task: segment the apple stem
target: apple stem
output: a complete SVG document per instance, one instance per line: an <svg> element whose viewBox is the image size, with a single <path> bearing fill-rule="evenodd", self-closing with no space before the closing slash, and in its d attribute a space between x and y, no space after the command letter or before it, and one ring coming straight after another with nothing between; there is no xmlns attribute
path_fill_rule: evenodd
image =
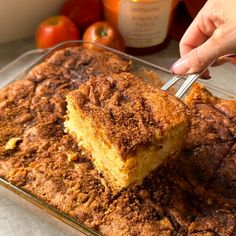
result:
<svg viewBox="0 0 236 236"><path fill-rule="evenodd" d="M107 36L107 33L105 28L103 27L104 28L100 28L100 29L99 32L100 30L100 35L103 37Z"/></svg>

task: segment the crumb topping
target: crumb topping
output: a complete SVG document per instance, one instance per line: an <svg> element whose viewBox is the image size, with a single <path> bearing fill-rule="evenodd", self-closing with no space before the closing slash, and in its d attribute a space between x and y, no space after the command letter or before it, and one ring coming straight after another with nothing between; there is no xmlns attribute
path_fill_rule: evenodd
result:
<svg viewBox="0 0 236 236"><path fill-rule="evenodd" d="M102 125L109 140L117 146L122 158L133 153L139 145L147 145L152 142L156 132L160 132L163 136L167 130L173 125L185 121L187 122L186 115L187 108L184 104L172 95L159 89L152 87L145 83L139 78L129 73L123 73L119 74L111 74L106 76L94 77L82 85L79 90L72 91L67 98L72 99L74 104L87 115L93 119L95 125Z"/></svg>

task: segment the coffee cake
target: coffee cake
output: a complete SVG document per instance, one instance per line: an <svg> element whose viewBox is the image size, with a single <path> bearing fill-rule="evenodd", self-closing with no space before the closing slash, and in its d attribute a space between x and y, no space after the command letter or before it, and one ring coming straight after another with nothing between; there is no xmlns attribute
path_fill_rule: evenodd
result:
<svg viewBox="0 0 236 236"><path fill-rule="evenodd" d="M181 150L188 130L189 123L187 113L187 107L179 100L165 91L152 87L130 73L123 73L119 74L110 74L106 76L93 77L85 83L77 90L70 92L67 96L68 119L65 123L66 130L73 135L79 143L92 158L94 164L98 171L102 173L106 180L114 190L118 191L132 184L141 184L143 178L163 162L168 157Z"/></svg>

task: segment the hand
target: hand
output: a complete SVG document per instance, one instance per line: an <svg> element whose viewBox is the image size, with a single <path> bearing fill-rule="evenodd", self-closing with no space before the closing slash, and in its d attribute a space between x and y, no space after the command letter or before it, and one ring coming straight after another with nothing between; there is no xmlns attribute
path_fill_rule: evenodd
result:
<svg viewBox="0 0 236 236"><path fill-rule="evenodd" d="M236 52L236 0L208 0L196 17L185 33L183 37L180 42L180 53L181 57L172 67L172 72L178 74L183 74L199 72L220 58L221 62L227 61L227 57L221 58L222 56ZM205 77L209 77L209 75L205 75Z"/></svg>

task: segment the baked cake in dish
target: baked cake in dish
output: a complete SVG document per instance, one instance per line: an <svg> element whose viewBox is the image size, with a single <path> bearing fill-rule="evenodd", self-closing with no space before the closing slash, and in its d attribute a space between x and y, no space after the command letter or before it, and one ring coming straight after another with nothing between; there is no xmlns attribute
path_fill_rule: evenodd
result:
<svg viewBox="0 0 236 236"><path fill-rule="evenodd" d="M140 185L127 187L115 195L109 186L103 184L103 180L88 155L79 147L76 139L71 135L64 132L64 124L66 117L66 97L70 91L78 89L84 82L93 77L107 78L108 74L130 72L130 62L108 52L100 52L79 47L70 47L53 53L49 58L29 72L24 79L14 82L0 91L0 177L41 199L81 223L105 236L161 236L236 236L236 106L236 101L228 101L217 99L201 86L195 86L189 95L187 102L191 115L190 128L182 151L177 155L167 158L165 162L147 176Z"/></svg>
<svg viewBox="0 0 236 236"><path fill-rule="evenodd" d="M67 95L67 99L68 119L65 123L66 130L75 137L79 143L91 157L94 164L97 170L102 173L105 179L114 190L120 190L132 184L141 184L143 178L163 162L167 158L175 153L180 151L183 145L185 137L188 131L189 123L187 113L187 107L183 102L166 92L150 86L137 77L129 73L121 73L95 77L91 78L78 89L71 92Z"/></svg>

